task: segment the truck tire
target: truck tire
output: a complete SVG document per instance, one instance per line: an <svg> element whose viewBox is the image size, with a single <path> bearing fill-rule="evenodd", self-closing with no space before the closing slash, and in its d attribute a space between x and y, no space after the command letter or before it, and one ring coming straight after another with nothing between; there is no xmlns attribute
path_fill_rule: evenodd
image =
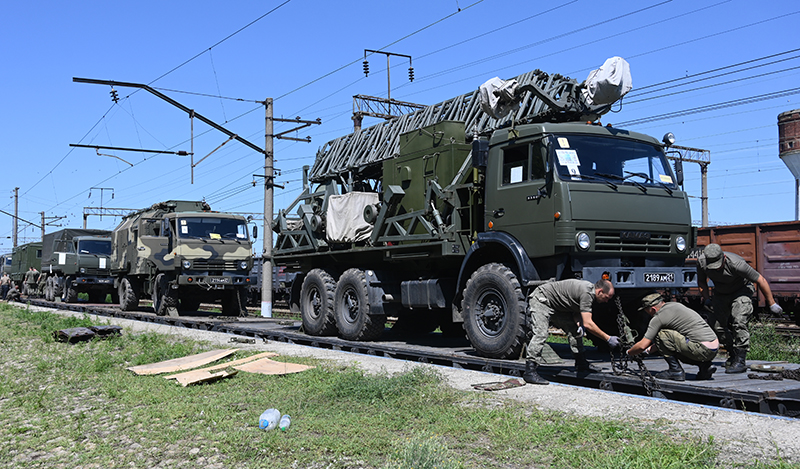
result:
<svg viewBox="0 0 800 469"><path fill-rule="evenodd" d="M169 313L171 308L176 312L178 304L178 300L169 285L167 277L163 274L157 274L154 284L153 301L153 306L155 313L159 316L174 315Z"/></svg>
<svg viewBox="0 0 800 469"><path fill-rule="evenodd" d="M138 289L134 288L131 282L128 278L123 278L119 283L118 292L120 308L125 311L132 311L138 309L139 299L139 294Z"/></svg>
<svg viewBox="0 0 800 469"><path fill-rule="evenodd" d="M336 286L334 297L334 312L339 335L346 340L372 340L380 336L385 328L385 314L370 315L370 308L366 277L363 271L356 269L348 269L340 278Z"/></svg>
<svg viewBox="0 0 800 469"><path fill-rule="evenodd" d="M313 269L306 276L301 286L299 306L304 333L314 336L328 336L336 333L336 326L334 314L334 293L336 284L332 276L322 269Z"/></svg>
<svg viewBox="0 0 800 469"><path fill-rule="evenodd" d="M526 325L526 299L516 276L511 269L502 264L493 263L482 266L474 272L467 282L462 303L462 308L464 321L463 325L469 340L479 355L490 358L511 359L518 359L527 336Z"/></svg>
<svg viewBox="0 0 800 469"><path fill-rule="evenodd" d="M72 281L69 277L65 277L63 287L63 294L62 301L66 303L73 303L77 302L78 298L78 293L76 289L72 285Z"/></svg>
<svg viewBox="0 0 800 469"><path fill-rule="evenodd" d="M237 289L225 291L222 301L222 314L226 316L244 316L247 314L246 309L246 297L247 293L244 288L235 288Z"/></svg>

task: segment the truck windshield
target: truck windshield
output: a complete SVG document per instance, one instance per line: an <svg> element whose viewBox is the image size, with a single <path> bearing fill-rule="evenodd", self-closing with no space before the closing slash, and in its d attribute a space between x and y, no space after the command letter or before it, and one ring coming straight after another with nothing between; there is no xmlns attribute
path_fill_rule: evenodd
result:
<svg viewBox="0 0 800 469"><path fill-rule="evenodd" d="M111 255L112 250L111 245L111 241L99 240L80 240L78 244L79 254L86 254Z"/></svg>
<svg viewBox="0 0 800 469"><path fill-rule="evenodd" d="M179 237L186 238L219 239L230 239L243 241L248 239L246 221L234 218L202 217L182 217L177 220Z"/></svg>
<svg viewBox="0 0 800 469"><path fill-rule="evenodd" d="M558 175L562 180L579 181L594 183L630 184L640 186L658 186L668 188L676 188L672 174L660 146L631 140L590 135L554 135L551 140L551 152Z"/></svg>

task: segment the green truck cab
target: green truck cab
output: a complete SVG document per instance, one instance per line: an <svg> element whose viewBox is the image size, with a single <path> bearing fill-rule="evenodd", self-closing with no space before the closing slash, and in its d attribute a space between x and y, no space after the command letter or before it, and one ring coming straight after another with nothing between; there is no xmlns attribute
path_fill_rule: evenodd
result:
<svg viewBox="0 0 800 469"><path fill-rule="evenodd" d="M160 315L177 315L179 311L196 311L202 303L221 302L222 314L235 316L246 314L247 289L254 281L249 274L252 264L252 245L247 230L247 220L242 216L211 211L205 202L183 201L166 201L128 215L112 233L113 249L111 266L122 309L127 310L136 309L140 298L152 297L155 312Z"/></svg>
<svg viewBox="0 0 800 469"><path fill-rule="evenodd" d="M90 303L104 303L108 294L112 294L112 302L117 303L116 293L110 271L111 241L111 231L69 228L46 234L43 243L42 271L47 275L44 294L46 300L51 301L60 300L69 303L77 302L79 293L86 293Z"/></svg>

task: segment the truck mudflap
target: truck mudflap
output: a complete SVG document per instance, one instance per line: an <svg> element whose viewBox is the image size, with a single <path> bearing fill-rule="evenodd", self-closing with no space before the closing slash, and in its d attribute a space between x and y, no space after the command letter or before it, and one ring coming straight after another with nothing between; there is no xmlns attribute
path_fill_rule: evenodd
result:
<svg viewBox="0 0 800 469"><path fill-rule="evenodd" d="M585 267L582 270L583 279L588 281L595 282L607 274L615 288L651 288L655 289L670 288L692 288L697 286L697 276L695 267Z"/></svg>
<svg viewBox="0 0 800 469"><path fill-rule="evenodd" d="M181 275L177 277L177 281L178 285L196 286L208 289L225 289L243 286L255 285L256 281L255 276L235 275Z"/></svg>

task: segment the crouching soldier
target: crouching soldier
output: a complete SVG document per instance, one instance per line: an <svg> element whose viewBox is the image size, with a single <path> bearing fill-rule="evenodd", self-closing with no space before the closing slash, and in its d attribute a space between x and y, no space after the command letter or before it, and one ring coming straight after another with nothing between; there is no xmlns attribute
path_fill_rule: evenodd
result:
<svg viewBox="0 0 800 469"><path fill-rule="evenodd" d="M645 296L642 300L641 310L652 316L644 337L627 351L627 355L637 355L643 352L649 353L659 349L669 366L668 370L658 373L655 378L685 381L685 374L680 361L699 367L696 380L708 380L716 370L712 365L712 359L716 356L719 346L719 342L714 331L699 314L680 303L671 302L665 303L659 293L653 293Z"/></svg>

